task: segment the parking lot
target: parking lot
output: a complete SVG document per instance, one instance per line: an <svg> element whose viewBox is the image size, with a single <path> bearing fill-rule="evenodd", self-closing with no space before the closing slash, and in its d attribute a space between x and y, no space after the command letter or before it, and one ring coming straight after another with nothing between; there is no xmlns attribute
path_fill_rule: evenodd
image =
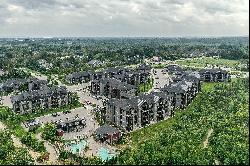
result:
<svg viewBox="0 0 250 166"><path fill-rule="evenodd" d="M103 105L103 103L101 99L97 99L93 97L93 96L89 91L87 88L90 84L91 83L82 83L84 84L80 84L71 86L66 86L68 90L72 92L76 92L79 97L79 100L80 102L85 104L86 101L90 102L88 103L96 104L98 106L102 107ZM101 96L104 100L106 98L102 96Z"/></svg>
<svg viewBox="0 0 250 166"><path fill-rule="evenodd" d="M72 119L77 115L81 118L85 118L86 120L86 127L84 127L81 131L77 132L64 133L63 138L67 140L75 139L78 136L90 136L97 127L99 127L98 123L94 120L93 115L91 112L92 108L89 105L86 109L82 107L76 108L77 109L72 109L71 112L66 114L62 112L57 113L58 115L59 116L54 116L50 114L36 118L39 122L43 124L57 121L62 120L62 121L66 121L67 118Z"/></svg>
<svg viewBox="0 0 250 166"><path fill-rule="evenodd" d="M154 73L152 73L154 79L154 83L153 90L157 90L164 87L164 86L169 84L170 79L171 79L169 75L162 70L164 69L154 69Z"/></svg>
<svg viewBox="0 0 250 166"><path fill-rule="evenodd" d="M5 96L1 96L0 99L1 97L0 101L1 99L1 104L4 106L6 106L10 108L13 108L13 104L12 104L10 96L11 98L12 94Z"/></svg>

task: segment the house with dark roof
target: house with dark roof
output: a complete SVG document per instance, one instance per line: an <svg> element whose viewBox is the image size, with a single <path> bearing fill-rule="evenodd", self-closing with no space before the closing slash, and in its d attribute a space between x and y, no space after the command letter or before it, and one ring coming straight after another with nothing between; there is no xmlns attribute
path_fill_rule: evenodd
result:
<svg viewBox="0 0 250 166"><path fill-rule="evenodd" d="M223 70L219 68L214 68L210 69L202 69L199 71L200 77L201 75L201 80L205 82L218 82L231 81L231 77L229 73L225 70Z"/></svg>
<svg viewBox="0 0 250 166"><path fill-rule="evenodd" d="M114 78L103 78L103 79L91 81L91 92L94 94L103 95L108 97L109 98L119 98L117 99L125 98L129 98L135 95L136 91L136 87L132 85L120 81Z"/></svg>
<svg viewBox="0 0 250 166"><path fill-rule="evenodd" d="M25 79L10 79L2 83L0 83L0 91L7 92L11 92L17 90L19 90L21 86L25 85L26 83L27 85L27 80Z"/></svg>
<svg viewBox="0 0 250 166"><path fill-rule="evenodd" d="M143 67L141 66L140 70L133 70L125 68L119 67L111 67L106 69L102 71L97 72L91 71L79 72L75 72L67 75L65 78L66 81L71 84L85 83L91 81L98 80L106 78L114 78L122 82L127 82L125 83L137 86L140 84L147 82L150 77L151 77L151 73L146 70L152 70L146 66L147 67Z"/></svg>
<svg viewBox="0 0 250 166"><path fill-rule="evenodd" d="M178 75L182 75L184 71L179 65L175 64L171 64L171 65L166 66L164 70L170 74L173 75L171 74Z"/></svg>
<svg viewBox="0 0 250 166"><path fill-rule="evenodd" d="M104 114L106 122L114 124L123 128L128 131L131 131L159 121L167 118L173 115L173 106L171 105L173 98L172 96L161 92L154 92L147 95L143 94L129 99L109 99L105 106Z"/></svg>
<svg viewBox="0 0 250 166"><path fill-rule="evenodd" d="M147 81L150 76L150 72L145 72L143 69L145 68L142 68L142 70L133 70L125 68L119 67L111 67L113 68L108 68L103 71L102 72L104 76L104 77L101 78L114 78L121 81L121 82L125 82L132 85L136 85L136 86Z"/></svg>
<svg viewBox="0 0 250 166"><path fill-rule="evenodd" d="M106 142L112 145L112 144L117 142L121 137L121 132L116 128L106 124L103 125L96 129L95 133L94 131L94 136L96 140L98 140L102 142Z"/></svg>
<svg viewBox="0 0 250 166"><path fill-rule="evenodd" d="M197 94L199 92L200 88L199 86L200 86L199 82L197 83L196 84L193 80L189 80L184 78L182 81L170 83L170 84L161 89L161 91L165 92L165 93L173 95L174 98L173 103L174 107L183 109L184 108L189 104L191 103L191 102Z"/></svg>
<svg viewBox="0 0 250 166"><path fill-rule="evenodd" d="M127 98L115 98L110 97L110 98L105 104L105 109L103 110L104 120L108 123L114 124L128 131L131 131L165 119L169 117L174 116L174 112L175 108L184 108L193 100L196 95L200 90L200 76L199 72L186 71L182 70L179 66L169 66L169 69L174 68L172 74L174 72L176 81L170 82L170 84L162 88L160 92L152 92L149 94L140 94L137 96L131 96ZM114 79L109 79L114 85L118 84ZM98 91L103 91L100 84L98 86ZM102 83L106 84L109 80L102 80ZM122 77L121 79L115 75L113 76L122 81ZM108 87L112 87L112 85L108 85ZM103 93L98 92L102 95ZM120 80L119 84L121 84ZM128 74L129 72L125 73ZM144 71L141 72L144 73ZM109 92L109 90L106 91Z"/></svg>
<svg viewBox="0 0 250 166"><path fill-rule="evenodd" d="M140 65L135 69L138 71L145 72L146 73L150 73L152 69L153 68L149 65L146 64L142 64Z"/></svg>
<svg viewBox="0 0 250 166"><path fill-rule="evenodd" d="M68 118L64 121L60 120L56 122L55 123L57 127L57 129L67 133L72 132L76 132L74 131L78 132L82 130L82 129L86 127L86 118L84 117L80 118L77 114L74 118Z"/></svg>
<svg viewBox="0 0 250 166"><path fill-rule="evenodd" d="M31 78L27 80L28 86L29 91L38 90L42 87L45 86L47 86L48 82L47 80L40 80L36 78Z"/></svg>
<svg viewBox="0 0 250 166"><path fill-rule="evenodd" d="M11 92L15 90L19 90L23 88L20 87L25 87L25 89L30 90L28 91L37 90L42 86L45 85L47 85L48 82L45 80L39 80L36 78L29 78L27 79L10 79L2 83L0 83L0 91L7 92Z"/></svg>
<svg viewBox="0 0 250 166"><path fill-rule="evenodd" d="M11 96L11 100L13 107L13 109L14 113L21 114L27 114L38 110L39 109L48 109L61 107L67 105L72 102L71 101L71 96L69 91L67 91L66 87L62 86L58 87L52 87L50 88L46 86L43 86L40 90L24 92L20 94L15 96Z"/></svg>
<svg viewBox="0 0 250 166"><path fill-rule="evenodd" d="M92 79L93 75L93 72L91 71L85 71L83 72L75 72L70 74L65 77L65 79L68 83L73 84L84 83L88 82Z"/></svg>
<svg viewBox="0 0 250 166"><path fill-rule="evenodd" d="M102 65L103 63L101 61L97 60L92 60L87 63L87 64L92 67L98 67Z"/></svg>
<svg viewBox="0 0 250 166"><path fill-rule="evenodd" d="M198 71L186 71L181 74L183 75L172 76L172 79L170 83L174 83L172 84L185 80L190 82L194 82L192 83L196 85L194 86L198 89L193 91L197 91L197 92L201 90L201 80L200 75Z"/></svg>

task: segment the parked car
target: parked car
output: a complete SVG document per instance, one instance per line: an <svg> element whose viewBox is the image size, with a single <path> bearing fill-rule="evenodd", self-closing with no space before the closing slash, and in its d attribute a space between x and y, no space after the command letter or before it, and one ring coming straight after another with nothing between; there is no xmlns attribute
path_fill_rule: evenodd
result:
<svg viewBox="0 0 250 166"><path fill-rule="evenodd" d="M86 101L87 106L88 105L92 103L90 101Z"/></svg>
<svg viewBox="0 0 250 166"><path fill-rule="evenodd" d="M62 112L65 114L70 113L72 112L70 110L66 110Z"/></svg>
<svg viewBox="0 0 250 166"><path fill-rule="evenodd" d="M100 100L103 98L101 96L97 96L97 99Z"/></svg>
<svg viewBox="0 0 250 166"><path fill-rule="evenodd" d="M55 117L60 116L57 112L56 113L52 113L52 116Z"/></svg>

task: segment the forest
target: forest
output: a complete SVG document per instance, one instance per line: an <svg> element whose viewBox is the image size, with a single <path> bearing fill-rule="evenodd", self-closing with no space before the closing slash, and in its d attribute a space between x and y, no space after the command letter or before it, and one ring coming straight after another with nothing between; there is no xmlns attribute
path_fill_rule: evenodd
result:
<svg viewBox="0 0 250 166"><path fill-rule="evenodd" d="M249 50L248 37L223 37L221 38L73 38L31 39L18 40L12 39L0 39L0 69L7 70L12 68L25 67L42 73L47 75L54 74L66 74L74 72L95 69L87 64L90 61L94 59L103 62L103 67L137 64L141 63L143 59L158 56L162 58L162 60L176 60L182 58L190 58L204 56L212 57L213 56L219 56L220 58L237 60L244 59L248 59L249 55ZM52 67L46 69L43 65L39 64L39 60L44 60L45 65L48 65Z"/></svg>

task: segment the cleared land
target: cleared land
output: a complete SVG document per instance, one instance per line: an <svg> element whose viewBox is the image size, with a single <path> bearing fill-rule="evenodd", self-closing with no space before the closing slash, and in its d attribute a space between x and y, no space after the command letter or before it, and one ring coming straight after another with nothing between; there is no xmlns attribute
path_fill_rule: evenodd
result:
<svg viewBox="0 0 250 166"><path fill-rule="evenodd" d="M234 68L240 65L240 61L238 60L234 60L222 59L210 57L202 57L198 58L191 58L179 60L177 60L174 62L180 65L192 66L197 67L203 68L209 66L214 65L222 67L225 67Z"/></svg>

